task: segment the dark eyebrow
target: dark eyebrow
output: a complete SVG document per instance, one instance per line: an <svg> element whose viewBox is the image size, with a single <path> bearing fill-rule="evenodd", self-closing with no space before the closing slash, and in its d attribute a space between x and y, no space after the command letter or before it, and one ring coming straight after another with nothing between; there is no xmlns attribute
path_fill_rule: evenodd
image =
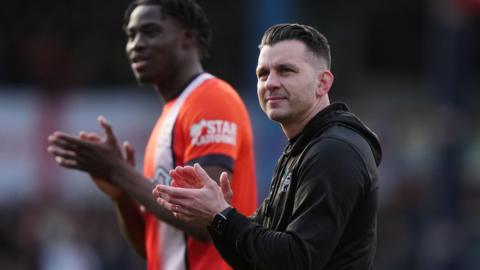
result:
<svg viewBox="0 0 480 270"><path fill-rule="evenodd" d="M282 64L278 64L276 68L279 69L287 69L298 70L298 67L296 65L289 63L280 63Z"/></svg>
<svg viewBox="0 0 480 270"><path fill-rule="evenodd" d="M162 29L162 27L156 23L154 22L146 22L142 24L134 27L126 27L125 32L128 33L132 31L138 31L140 29L147 29L153 27L160 29Z"/></svg>
<svg viewBox="0 0 480 270"><path fill-rule="evenodd" d="M140 27L141 29L153 27L159 28L163 28L161 26L156 23L152 22L147 22L147 23L140 25L139 29Z"/></svg>

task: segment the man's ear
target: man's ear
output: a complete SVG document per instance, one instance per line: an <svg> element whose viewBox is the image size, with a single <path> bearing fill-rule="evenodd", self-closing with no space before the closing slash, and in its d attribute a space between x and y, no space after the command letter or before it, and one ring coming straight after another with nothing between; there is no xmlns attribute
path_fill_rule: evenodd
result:
<svg viewBox="0 0 480 270"><path fill-rule="evenodd" d="M182 32L182 34L181 39L182 37L181 44L182 48L187 49L191 48L191 47L195 46L195 36L188 30L186 30Z"/></svg>
<svg viewBox="0 0 480 270"><path fill-rule="evenodd" d="M322 96L328 94L332 86L334 79L334 75L328 70L323 70L318 73L317 88L317 95Z"/></svg>

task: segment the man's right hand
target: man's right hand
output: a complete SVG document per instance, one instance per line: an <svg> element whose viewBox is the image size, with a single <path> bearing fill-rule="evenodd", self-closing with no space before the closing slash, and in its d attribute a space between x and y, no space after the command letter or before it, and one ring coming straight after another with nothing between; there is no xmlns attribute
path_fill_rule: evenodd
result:
<svg viewBox="0 0 480 270"><path fill-rule="evenodd" d="M171 184L173 187L190 188L202 188L203 186L200 180L200 176L197 173L193 167L189 166L181 167L183 166L178 166L169 172L173 180ZM225 199L229 204L233 204L232 203L233 192L231 188L230 183L227 172L224 171L221 175L219 182L222 191Z"/></svg>
<svg viewBox="0 0 480 270"><path fill-rule="evenodd" d="M187 222L203 226L207 226L211 224L215 215L230 206L225 197L225 190L230 190L227 173L223 172L220 177L220 183L224 183L225 188L220 187L217 182L213 180L199 164L195 164L194 167L188 166L175 168L170 174L174 179L178 181L176 186L162 185L156 185L152 192L158 204L171 211L176 218ZM197 186L197 188L187 188L180 186L187 182L189 186Z"/></svg>
<svg viewBox="0 0 480 270"><path fill-rule="evenodd" d="M106 179L97 175L89 174L92 179L97 186L101 190L114 201L124 195L124 191ZM135 166L135 155L134 157L135 152L133 146L129 142L125 141L123 144L123 148L124 154L126 160L130 165ZM100 142L101 138L97 134L93 133L80 132L79 137L80 139L92 142Z"/></svg>

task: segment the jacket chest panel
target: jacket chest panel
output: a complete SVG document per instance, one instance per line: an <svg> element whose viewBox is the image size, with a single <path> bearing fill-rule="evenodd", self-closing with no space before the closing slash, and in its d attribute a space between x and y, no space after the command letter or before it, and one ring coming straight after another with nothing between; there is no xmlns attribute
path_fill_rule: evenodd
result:
<svg viewBox="0 0 480 270"><path fill-rule="evenodd" d="M270 207L270 212L267 216L268 224L269 228L281 231L285 230L290 220L295 199L295 185L296 181L295 167L298 157L291 157L286 160L284 165L280 167L273 182L273 189L270 204L275 207Z"/></svg>

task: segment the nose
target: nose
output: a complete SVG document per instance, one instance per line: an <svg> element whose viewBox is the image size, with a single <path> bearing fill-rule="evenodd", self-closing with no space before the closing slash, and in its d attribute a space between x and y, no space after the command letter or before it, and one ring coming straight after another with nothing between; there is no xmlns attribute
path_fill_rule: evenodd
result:
<svg viewBox="0 0 480 270"><path fill-rule="evenodd" d="M270 72L269 76L268 77L265 82L265 88L271 91L276 89L280 87L280 82L278 76L275 72Z"/></svg>
<svg viewBox="0 0 480 270"><path fill-rule="evenodd" d="M127 42L127 50L130 51L135 51L143 49L145 46L145 42L143 37L142 39L142 35L138 34L134 36L135 37Z"/></svg>

